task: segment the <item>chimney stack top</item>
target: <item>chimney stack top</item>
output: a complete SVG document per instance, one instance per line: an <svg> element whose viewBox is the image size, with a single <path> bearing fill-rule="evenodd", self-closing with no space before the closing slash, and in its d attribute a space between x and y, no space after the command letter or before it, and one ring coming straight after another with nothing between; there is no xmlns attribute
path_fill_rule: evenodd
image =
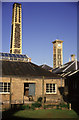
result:
<svg viewBox="0 0 79 120"><path fill-rule="evenodd" d="M71 57L71 61L74 61L75 59L75 54L72 54Z"/></svg>

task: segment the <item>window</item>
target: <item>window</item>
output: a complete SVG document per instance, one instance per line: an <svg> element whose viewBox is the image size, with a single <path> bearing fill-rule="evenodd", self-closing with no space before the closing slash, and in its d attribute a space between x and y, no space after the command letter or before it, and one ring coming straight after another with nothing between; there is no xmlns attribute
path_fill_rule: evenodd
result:
<svg viewBox="0 0 79 120"><path fill-rule="evenodd" d="M56 94L57 90L56 87L57 89L57 85L55 84L53 84L47 83L46 86L46 94Z"/></svg>
<svg viewBox="0 0 79 120"><path fill-rule="evenodd" d="M30 95L35 96L35 84L33 83L24 83L24 96L29 96Z"/></svg>
<svg viewBox="0 0 79 120"><path fill-rule="evenodd" d="M10 83L4 82L0 82L0 93L9 93L10 91Z"/></svg>
<svg viewBox="0 0 79 120"><path fill-rule="evenodd" d="M58 61L58 65L61 65L61 61Z"/></svg>
<svg viewBox="0 0 79 120"><path fill-rule="evenodd" d="M17 22L17 7L16 9L15 18L15 22Z"/></svg>
<svg viewBox="0 0 79 120"><path fill-rule="evenodd" d="M58 49L58 54L61 54L61 49Z"/></svg>

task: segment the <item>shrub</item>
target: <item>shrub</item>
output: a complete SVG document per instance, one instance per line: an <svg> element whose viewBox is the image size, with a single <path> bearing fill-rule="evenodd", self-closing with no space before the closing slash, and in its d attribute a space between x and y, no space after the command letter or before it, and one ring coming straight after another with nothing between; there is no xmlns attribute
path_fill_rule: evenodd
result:
<svg viewBox="0 0 79 120"><path fill-rule="evenodd" d="M20 108L22 110L23 110L27 107L25 105L21 105Z"/></svg>
<svg viewBox="0 0 79 120"><path fill-rule="evenodd" d="M63 103L64 104L60 104L60 107L67 108L68 108L68 105L67 105Z"/></svg>
<svg viewBox="0 0 79 120"><path fill-rule="evenodd" d="M27 106L24 108L28 110L30 108L29 105L25 105Z"/></svg>
<svg viewBox="0 0 79 120"><path fill-rule="evenodd" d="M42 106L41 103L36 102L37 103L33 103L31 106L32 109L38 108Z"/></svg>
<svg viewBox="0 0 79 120"><path fill-rule="evenodd" d="M38 102L40 102L41 103L43 98L41 97L39 97L37 101Z"/></svg>
<svg viewBox="0 0 79 120"><path fill-rule="evenodd" d="M68 102L67 107L69 110L69 104Z"/></svg>
<svg viewBox="0 0 79 120"><path fill-rule="evenodd" d="M48 106L46 105L44 105L44 109L48 108Z"/></svg>
<svg viewBox="0 0 79 120"><path fill-rule="evenodd" d="M29 105L23 105L19 108L22 110L29 109L30 108Z"/></svg>
<svg viewBox="0 0 79 120"><path fill-rule="evenodd" d="M55 106L58 108L56 109L59 109L59 105Z"/></svg>
<svg viewBox="0 0 79 120"><path fill-rule="evenodd" d="M31 105L31 109L34 110L35 110L35 106L33 105Z"/></svg>

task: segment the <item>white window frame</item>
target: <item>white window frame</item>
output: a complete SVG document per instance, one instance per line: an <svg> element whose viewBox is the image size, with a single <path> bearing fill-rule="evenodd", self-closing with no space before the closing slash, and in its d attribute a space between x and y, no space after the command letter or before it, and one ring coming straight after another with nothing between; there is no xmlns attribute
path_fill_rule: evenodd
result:
<svg viewBox="0 0 79 120"><path fill-rule="evenodd" d="M56 83L46 83L46 94L57 94L57 84ZM47 84L48 84L48 88L47 89ZM54 84L55 86L55 91L54 88Z"/></svg>
<svg viewBox="0 0 79 120"><path fill-rule="evenodd" d="M1 83L2 83L2 86L0 86L0 89L2 89L2 91L0 91L0 94L10 94L10 83L9 82L0 82ZM5 86L4 84L6 83L6 87ZM6 92L5 93L5 88L6 88Z"/></svg>

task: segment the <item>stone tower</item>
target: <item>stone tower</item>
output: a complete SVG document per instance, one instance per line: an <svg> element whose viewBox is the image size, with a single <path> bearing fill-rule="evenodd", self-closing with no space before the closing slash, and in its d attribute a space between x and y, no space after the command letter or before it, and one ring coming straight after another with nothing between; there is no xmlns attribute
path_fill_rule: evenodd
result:
<svg viewBox="0 0 79 120"><path fill-rule="evenodd" d="M23 53L22 52L22 25L21 21L22 23L21 18L22 20L21 15L21 10L22 12L21 4L17 3L14 3L13 5L13 9L12 20L12 24L11 37L10 49L10 53L19 54Z"/></svg>
<svg viewBox="0 0 79 120"><path fill-rule="evenodd" d="M53 69L57 67L58 67L63 64L63 43L62 45L63 41L61 40L56 39L53 43L52 41L53 45Z"/></svg>

